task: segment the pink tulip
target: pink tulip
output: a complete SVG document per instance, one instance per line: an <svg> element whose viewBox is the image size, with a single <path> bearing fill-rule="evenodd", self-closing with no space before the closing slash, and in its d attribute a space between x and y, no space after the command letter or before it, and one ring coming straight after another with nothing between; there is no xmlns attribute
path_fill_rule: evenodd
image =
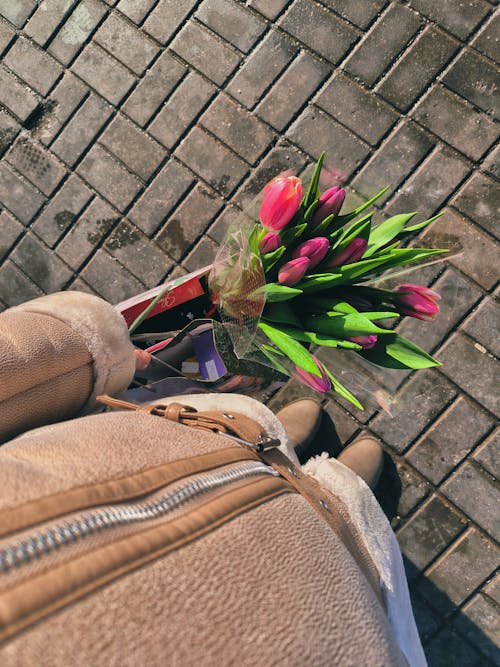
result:
<svg viewBox="0 0 500 667"><path fill-rule="evenodd" d="M266 254L274 251L278 249L282 245L281 240L279 234L272 232L268 232L263 238L260 244L260 250L261 254Z"/></svg>
<svg viewBox="0 0 500 667"><path fill-rule="evenodd" d="M280 269L278 275L278 282L283 285L292 286L300 281L310 266L310 260L306 257L299 257L284 264Z"/></svg>
<svg viewBox="0 0 500 667"><path fill-rule="evenodd" d="M439 294L433 290L417 284L402 284L397 287L396 291L398 295L395 303L400 313L409 316L422 320L428 321L433 320L439 311L439 307L435 301L441 298Z"/></svg>
<svg viewBox="0 0 500 667"><path fill-rule="evenodd" d="M309 269L311 269L318 265L324 258L329 248L329 240L324 237L315 237L300 244L294 251L292 257L295 259L301 257L307 257L310 261Z"/></svg>
<svg viewBox="0 0 500 667"><path fill-rule="evenodd" d="M377 335L360 335L358 336L347 337L346 340L350 341L359 345L364 349L371 349L376 345L377 341Z"/></svg>
<svg viewBox="0 0 500 667"><path fill-rule="evenodd" d="M294 375L299 381L313 389L322 393L324 393L331 390L331 383L329 378L325 371L323 364L313 355L312 355L318 369L321 373L321 377L315 375L296 366Z"/></svg>
<svg viewBox="0 0 500 667"><path fill-rule="evenodd" d="M292 176L287 177L278 177L272 180L265 186L264 191L263 200L260 209L260 220L264 228L270 230L278 231L285 227L292 219L299 208L302 196L302 184L299 178Z"/></svg>
<svg viewBox="0 0 500 667"><path fill-rule="evenodd" d="M345 190L339 186L335 186L326 190L319 198L318 205L313 217L313 224L318 225L323 220L331 214L336 215L338 214L342 206L346 196Z"/></svg>
<svg viewBox="0 0 500 667"><path fill-rule="evenodd" d="M330 268L355 263L361 259L367 247L368 243L365 238L357 237L352 240L337 256L330 260L327 266Z"/></svg>

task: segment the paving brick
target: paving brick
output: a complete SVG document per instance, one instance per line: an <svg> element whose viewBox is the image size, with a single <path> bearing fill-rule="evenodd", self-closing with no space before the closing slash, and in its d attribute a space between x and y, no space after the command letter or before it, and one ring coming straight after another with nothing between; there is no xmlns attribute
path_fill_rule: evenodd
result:
<svg viewBox="0 0 500 667"><path fill-rule="evenodd" d="M38 3L34 0L17 0L13 3L12 0L0 0L0 15L7 19L17 27L21 27L25 22L28 17L33 11Z"/></svg>
<svg viewBox="0 0 500 667"><path fill-rule="evenodd" d="M249 5L263 15L270 19L276 18L280 12L284 9L286 5L290 3L290 0L250 0Z"/></svg>
<svg viewBox="0 0 500 667"><path fill-rule="evenodd" d="M227 148L197 127L194 127L176 151L176 156L221 194L227 195L232 192L247 173L248 169L244 162Z"/></svg>
<svg viewBox="0 0 500 667"><path fill-rule="evenodd" d="M445 209L445 215L427 228L421 236L423 246L442 247L455 247L462 248L463 252L450 256L448 261L473 279L486 289L492 288L498 279L496 268L491 262L485 262L484 257L494 257L497 250L495 242L477 227L468 223L465 219L452 209ZM475 248L474 253L469 250Z"/></svg>
<svg viewBox="0 0 500 667"><path fill-rule="evenodd" d="M266 22L234 0L204 0L195 14L196 18L243 52L248 52L262 34L266 26Z"/></svg>
<svg viewBox="0 0 500 667"><path fill-rule="evenodd" d="M192 185L194 177L186 168L171 158L166 165L134 206L129 215L131 220L148 235L153 234L178 202Z"/></svg>
<svg viewBox="0 0 500 667"><path fill-rule="evenodd" d="M39 101L32 91L24 85L16 78L9 73L2 67L0 67L0 103L8 109L19 118L22 122L26 120L38 105Z"/></svg>
<svg viewBox="0 0 500 667"><path fill-rule="evenodd" d="M471 102L499 119L500 115L497 98L497 74L495 66L475 52L464 50L451 68L442 79L447 86Z"/></svg>
<svg viewBox="0 0 500 667"><path fill-rule="evenodd" d="M377 88L378 92L386 99L400 109L406 111L429 84L450 59L459 45L456 41L448 37L445 33L428 26L416 39L411 46L395 64ZM417 61L419 66L415 67Z"/></svg>
<svg viewBox="0 0 500 667"><path fill-rule="evenodd" d="M159 2L144 24L144 29L150 34L163 44L167 43L177 31L179 27L197 4L197 0L161 0Z"/></svg>
<svg viewBox="0 0 500 667"><path fill-rule="evenodd" d="M322 63L306 53L301 52L290 65L256 108L258 115L279 130L283 130L290 121L303 106L329 73L330 69Z"/></svg>
<svg viewBox="0 0 500 667"><path fill-rule="evenodd" d="M314 51L333 63L338 63L348 51L357 39L359 33L350 25L322 6L310 0L296 0L280 22L280 26L286 31L304 43Z"/></svg>
<svg viewBox="0 0 500 667"><path fill-rule="evenodd" d="M123 168L109 153L96 144L84 159L78 169L79 174L103 196L121 211L124 211L141 189L142 185L140 181Z"/></svg>
<svg viewBox="0 0 500 667"><path fill-rule="evenodd" d="M12 261L8 260L0 267L0 298L6 306L10 307L41 296L42 292Z"/></svg>
<svg viewBox="0 0 500 667"><path fill-rule="evenodd" d="M458 631L476 647L481 653L492 661L491 664L497 664L500 659L500 631L498 621L498 610L491 600L485 596L479 594L474 597L461 611L454 624Z"/></svg>
<svg viewBox="0 0 500 667"><path fill-rule="evenodd" d="M351 129L359 136L372 145L376 145L398 118L397 113L381 99L366 90L338 71L314 102L334 118Z"/></svg>
<svg viewBox="0 0 500 667"><path fill-rule="evenodd" d="M461 329L498 357L500 357L500 307L496 301L490 298L485 298L474 313L467 320Z"/></svg>
<svg viewBox="0 0 500 667"><path fill-rule="evenodd" d="M24 28L25 34L32 38L35 42L41 46L45 45L60 24L64 19L66 14L71 8L73 4L73 0L45 0L38 8L32 16Z"/></svg>
<svg viewBox="0 0 500 667"><path fill-rule="evenodd" d="M415 508L423 500L431 493L432 489L429 484L406 465L400 464L396 467L401 486L401 493L397 508L397 517L398 519L407 517Z"/></svg>
<svg viewBox="0 0 500 667"><path fill-rule="evenodd" d="M458 150L474 160L478 160L499 136L499 131L494 122L485 114L477 110L463 99L442 86L434 86L428 95L424 97L413 113L416 120Z"/></svg>
<svg viewBox="0 0 500 667"><path fill-rule="evenodd" d="M378 201L384 202L398 186L404 178L413 172L416 167L430 151L434 144L434 140L426 133L421 130L413 123L403 121L396 129L382 146L365 165L358 176L353 181L353 187L364 197L369 198L389 183L392 190Z"/></svg>
<svg viewBox="0 0 500 667"><path fill-rule="evenodd" d="M99 296L96 291L91 288L88 284L79 277L72 282L66 291L70 290L73 291L77 291Z"/></svg>
<svg viewBox="0 0 500 667"><path fill-rule="evenodd" d="M112 256L116 258L142 282L148 287L155 287L173 266L173 261L162 251L156 243L145 236L135 227L127 221L122 221L106 241L105 248Z"/></svg>
<svg viewBox="0 0 500 667"><path fill-rule="evenodd" d="M427 217L438 211L446 200L470 171L471 165L444 147L437 147L433 152L400 189L385 211L391 215L405 211L419 211L420 215Z"/></svg>
<svg viewBox="0 0 500 667"><path fill-rule="evenodd" d="M500 41L498 37L500 28L500 15L498 12L493 14L490 20L482 29L472 42L473 46L487 56L496 62L500 61Z"/></svg>
<svg viewBox="0 0 500 667"><path fill-rule="evenodd" d="M254 164L269 145L275 136L272 131L252 114L236 104L226 95L220 94L211 104L200 120L200 124L214 134L248 162Z"/></svg>
<svg viewBox="0 0 500 667"><path fill-rule="evenodd" d="M492 150L483 163L482 168L489 173L497 178L500 178L500 144L493 150Z"/></svg>
<svg viewBox="0 0 500 667"><path fill-rule="evenodd" d="M423 428L438 415L455 396L456 391L441 374L434 370L423 370L416 374L403 388L398 394L397 402L391 408L393 419L386 415L378 415L371 425L372 430L383 438L385 442L399 452L403 451L418 435Z"/></svg>
<svg viewBox="0 0 500 667"><path fill-rule="evenodd" d="M335 401L329 400L325 405L324 410L334 424L336 433L341 444L344 444L350 440L360 429L360 424L345 410Z"/></svg>
<svg viewBox="0 0 500 667"><path fill-rule="evenodd" d="M326 152L327 164L331 164L341 174L343 179L347 178L369 153L368 146L316 107L310 107L303 112L297 121L293 123L286 136L314 158L318 159L322 151Z"/></svg>
<svg viewBox="0 0 500 667"><path fill-rule="evenodd" d="M218 250L218 246L212 239L207 236L203 236L188 255L183 262L183 264L189 271L193 271L202 267L212 264Z"/></svg>
<svg viewBox="0 0 500 667"><path fill-rule="evenodd" d="M31 87L42 95L46 95L51 88L62 73L62 68L54 59L45 52L23 37L19 37L8 52L4 59L5 64L24 81Z"/></svg>
<svg viewBox="0 0 500 667"><path fill-rule="evenodd" d="M112 153L122 161L130 170L146 181L156 170L167 154L165 149L121 115L117 115L100 138L100 142Z"/></svg>
<svg viewBox="0 0 500 667"><path fill-rule="evenodd" d="M138 75L141 75L158 52L158 48L155 43L138 30L127 21L115 14L110 14L99 29L94 39L98 43L115 57Z"/></svg>
<svg viewBox="0 0 500 667"><path fill-rule="evenodd" d="M161 104L169 95L187 71L186 67L177 60L168 52L164 52L144 76L122 107L123 111L141 126L146 125Z"/></svg>
<svg viewBox="0 0 500 667"><path fill-rule="evenodd" d="M443 416L410 451L406 457L424 476L436 485L458 465L484 436L493 425L492 419L461 396Z"/></svg>
<svg viewBox="0 0 500 667"><path fill-rule="evenodd" d="M222 41L195 21L190 21L181 31L172 43L172 49L182 58L218 85L222 85L240 62L241 56L233 47ZM210 53L210 58L206 58L205 53Z"/></svg>
<svg viewBox="0 0 500 667"><path fill-rule="evenodd" d="M151 9L156 4L155 0L120 0L116 6L118 10L125 15L135 23L139 25L144 19Z"/></svg>
<svg viewBox="0 0 500 667"><path fill-rule="evenodd" d="M489 475L468 461L466 461L448 481L443 485L442 490L445 495L494 538L498 541L500 534L500 523L498 515L498 508L500 500L500 492L498 488L498 482L493 481Z"/></svg>
<svg viewBox="0 0 500 667"><path fill-rule="evenodd" d="M412 607L420 638L423 643L431 636L434 635L442 624L442 620L423 599L417 594L410 591Z"/></svg>
<svg viewBox="0 0 500 667"><path fill-rule="evenodd" d="M56 252L68 265L76 271L102 240L119 221L121 217L107 203L97 198L90 205L82 217L80 217L57 247Z"/></svg>
<svg viewBox="0 0 500 667"><path fill-rule="evenodd" d="M94 256L82 272L82 276L100 296L112 303L117 303L136 295L144 291L144 286L122 265L113 257L104 250L100 249Z"/></svg>
<svg viewBox="0 0 500 667"><path fill-rule="evenodd" d="M281 173L290 171L297 174L304 166L308 159L294 147L286 143L280 143L273 148L237 194L235 202L240 208L245 210L251 206L266 184L270 180Z"/></svg>
<svg viewBox="0 0 500 667"><path fill-rule="evenodd" d="M61 28L54 39L48 47L48 51L64 64L68 66L75 56L81 49L89 37L106 13L106 6L98 0L81 0L77 5L72 13Z"/></svg>
<svg viewBox="0 0 500 667"><path fill-rule="evenodd" d="M4 51L11 41L16 34L15 30L5 21L0 21L0 55Z"/></svg>
<svg viewBox="0 0 500 667"><path fill-rule="evenodd" d="M56 135L82 102L84 98L88 93L88 88L74 75L70 72L66 71L62 79L51 94L49 98L45 113L35 129L36 136L44 145L49 145Z"/></svg>
<svg viewBox="0 0 500 667"><path fill-rule="evenodd" d="M432 287L442 296L440 303L440 313L433 322L425 322L409 317L404 318L397 328L399 333L412 340L418 340L419 345L428 351L433 350L449 333L482 296L482 292L475 284L450 266ZM415 283L415 273L410 273L411 281ZM420 245L417 241L416 245Z"/></svg>
<svg viewBox="0 0 500 667"><path fill-rule="evenodd" d="M499 573L484 587L482 592L498 604L500 604L500 573Z"/></svg>
<svg viewBox="0 0 500 667"><path fill-rule="evenodd" d="M209 237L215 241L218 244L222 243L228 231L233 224L238 224L238 221L243 214L241 210L236 205L228 204L210 227L207 233Z"/></svg>
<svg viewBox="0 0 500 667"><path fill-rule="evenodd" d="M72 275L72 271L46 246L41 242L37 240L33 234L27 234L16 247L11 257L22 271L45 293L49 293L63 289L66 284Z"/></svg>
<svg viewBox="0 0 500 667"><path fill-rule="evenodd" d="M452 511L436 496L432 496L403 527L397 533L397 538L403 553L420 571L441 552L445 549L450 542L466 527L465 521L457 514Z"/></svg>
<svg viewBox="0 0 500 667"><path fill-rule="evenodd" d="M407 8L397 4L391 4L388 10L381 17L368 33L366 37L346 60L345 69L352 74L371 86L376 82L397 56L408 44L421 25L418 15Z"/></svg>
<svg viewBox="0 0 500 667"><path fill-rule="evenodd" d="M460 664L460 667L482 667L481 662L481 658L477 651L467 642L460 637L457 633L448 627L445 627L424 647L425 655L429 665L433 667L449 667L450 664Z"/></svg>
<svg viewBox="0 0 500 667"><path fill-rule="evenodd" d="M279 75L297 52L297 47L285 34L272 30L261 42L244 63L229 83L226 89L231 95L249 108L253 107L272 83Z"/></svg>
<svg viewBox="0 0 500 667"><path fill-rule="evenodd" d="M387 0L364 0L364 2L353 2L350 0L324 0L324 3L338 14L361 28L367 28L377 16L387 3Z"/></svg>
<svg viewBox="0 0 500 667"><path fill-rule="evenodd" d="M495 414L500 414L500 389L495 367L496 365L492 356L483 348L479 347L470 339L458 333L450 339L439 353L439 357L443 364L442 371L460 387L488 409Z"/></svg>
<svg viewBox="0 0 500 667"><path fill-rule="evenodd" d="M46 149L32 141L26 135L22 135L16 141L7 156L7 160L21 173L27 178L40 190L49 197L51 195L67 172L64 168Z"/></svg>
<svg viewBox="0 0 500 667"><path fill-rule="evenodd" d="M157 239L158 244L172 257L178 261L182 258L205 230L222 206L223 202L214 192L198 184L171 216L162 230Z"/></svg>
<svg viewBox="0 0 500 667"><path fill-rule="evenodd" d="M0 261L6 256L13 244L14 244L24 231L24 227L7 213L5 210L0 213Z"/></svg>
<svg viewBox="0 0 500 667"><path fill-rule="evenodd" d="M410 0L410 5L416 10L439 24L447 30L455 34L462 39L466 38L475 27L492 8L482 0L475 0L462 4L458 4L453 0L440 0L440 2L436 2L432 0Z"/></svg>
<svg viewBox="0 0 500 667"><path fill-rule="evenodd" d="M4 109L0 109L0 156L4 153L13 142L16 136L21 129L21 125Z"/></svg>
<svg viewBox="0 0 500 667"><path fill-rule="evenodd" d="M5 161L0 164L0 203L10 210L23 224L27 225L45 201L45 197L29 183L26 179L22 178L15 172L10 167Z"/></svg>
<svg viewBox="0 0 500 667"><path fill-rule="evenodd" d="M112 108L98 96L92 94L84 103L73 117L53 144L51 149L54 153L72 167L79 160L81 156L94 140L113 112Z"/></svg>
<svg viewBox="0 0 500 667"><path fill-rule="evenodd" d="M500 430L497 429L481 446L474 454L473 458L494 477L496 478L500 476Z"/></svg>
<svg viewBox="0 0 500 667"><path fill-rule="evenodd" d="M495 181L480 173L475 173L452 201L453 206L457 208L464 213L475 222L482 226L485 230L500 239L500 234L497 221L500 210L500 201L498 189L498 185Z"/></svg>
<svg viewBox="0 0 500 667"><path fill-rule="evenodd" d="M33 231L48 245L53 247L62 235L75 221L81 211L91 199L92 193L76 175L72 175L64 184L57 194L52 198L41 214L35 221L32 226Z"/></svg>
<svg viewBox="0 0 500 667"><path fill-rule="evenodd" d="M117 105L131 88L135 81L134 76L122 65L115 59L94 43L89 43L73 65L73 70L78 75L106 99L113 104Z"/></svg>
<svg viewBox="0 0 500 667"><path fill-rule="evenodd" d="M198 74L191 71L184 79L168 100L148 129L149 133L168 148L172 148L193 122L215 92L215 87Z"/></svg>

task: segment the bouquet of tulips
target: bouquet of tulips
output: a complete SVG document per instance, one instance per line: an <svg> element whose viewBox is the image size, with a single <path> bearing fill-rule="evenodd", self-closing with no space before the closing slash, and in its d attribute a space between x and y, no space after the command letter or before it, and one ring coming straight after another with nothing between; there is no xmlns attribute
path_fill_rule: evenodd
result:
<svg viewBox="0 0 500 667"><path fill-rule="evenodd" d="M294 176L278 176L265 186L258 221L246 232L235 230L228 236L212 268L210 284L222 320L230 334L236 355L266 364L285 376L293 376L319 392L336 392L358 407L363 408L356 398L311 351L312 346L349 349L376 365L396 369L419 369L441 364L414 343L382 325L382 321L404 315L431 321L438 312L439 294L423 286L403 283L393 290L378 288L375 283L386 270L417 262L446 250L402 247L400 243L440 216L409 225L415 213L399 214L372 228L373 212L364 213L388 188L351 212L342 212L346 192L340 187L331 187L321 194L319 186L323 154L317 164L306 192L300 179Z"/></svg>

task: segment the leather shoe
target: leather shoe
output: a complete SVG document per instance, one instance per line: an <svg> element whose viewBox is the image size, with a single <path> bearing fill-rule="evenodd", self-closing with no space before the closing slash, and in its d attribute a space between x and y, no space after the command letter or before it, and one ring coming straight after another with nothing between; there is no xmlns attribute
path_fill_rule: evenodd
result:
<svg viewBox="0 0 500 667"><path fill-rule="evenodd" d="M297 451L302 450L310 444L317 432L321 423L322 413L322 408L320 403L312 399L305 398L294 401L287 405L276 414L277 417L282 424L289 438L292 447Z"/></svg>
<svg viewBox="0 0 500 667"><path fill-rule="evenodd" d="M352 470L363 479L373 492L378 482L382 472L384 459L382 446L377 439L367 434L363 434L340 453L337 459Z"/></svg>

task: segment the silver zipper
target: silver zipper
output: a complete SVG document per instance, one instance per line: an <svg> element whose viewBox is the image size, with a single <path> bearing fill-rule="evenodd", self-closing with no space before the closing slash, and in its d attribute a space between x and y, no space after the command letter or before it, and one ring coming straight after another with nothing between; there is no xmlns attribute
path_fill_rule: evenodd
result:
<svg viewBox="0 0 500 667"><path fill-rule="evenodd" d="M55 551L64 546L108 529L164 517L179 507L203 494L232 482L263 474L280 476L274 469L261 462L248 461L219 472L204 473L177 487L174 491L149 502L123 503L93 510L76 519L66 521L28 537L0 550L0 572L7 573Z"/></svg>

